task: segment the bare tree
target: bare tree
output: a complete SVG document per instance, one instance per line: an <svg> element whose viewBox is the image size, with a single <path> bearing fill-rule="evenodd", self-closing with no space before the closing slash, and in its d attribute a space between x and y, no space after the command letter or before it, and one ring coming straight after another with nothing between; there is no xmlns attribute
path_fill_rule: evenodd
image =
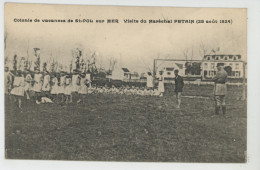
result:
<svg viewBox="0 0 260 170"><path fill-rule="evenodd" d="M184 50L183 53L184 56L186 61L188 60L188 56L189 50L188 48Z"/></svg>
<svg viewBox="0 0 260 170"><path fill-rule="evenodd" d="M110 58L109 63L109 70L107 71L112 72L114 69L115 65L117 62L118 61L114 58Z"/></svg>
<svg viewBox="0 0 260 170"><path fill-rule="evenodd" d="M209 47L205 47L207 46L202 42L201 41L199 51L202 58L206 55L207 55L209 51L208 48Z"/></svg>
<svg viewBox="0 0 260 170"><path fill-rule="evenodd" d="M192 61L194 53L193 55L193 47L192 45L191 58L190 56L191 60Z"/></svg>

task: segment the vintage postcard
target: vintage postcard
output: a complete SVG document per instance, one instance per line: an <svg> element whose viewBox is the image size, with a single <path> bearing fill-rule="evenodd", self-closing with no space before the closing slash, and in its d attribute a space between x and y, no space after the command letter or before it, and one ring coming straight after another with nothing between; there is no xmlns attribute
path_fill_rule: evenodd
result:
<svg viewBox="0 0 260 170"><path fill-rule="evenodd" d="M169 7L94 6L80 5L23 4L15 3L5 3L4 19L5 105L5 159L107 161L140 162L185 162L208 163L247 163L247 18L247 8L191 8Z"/></svg>

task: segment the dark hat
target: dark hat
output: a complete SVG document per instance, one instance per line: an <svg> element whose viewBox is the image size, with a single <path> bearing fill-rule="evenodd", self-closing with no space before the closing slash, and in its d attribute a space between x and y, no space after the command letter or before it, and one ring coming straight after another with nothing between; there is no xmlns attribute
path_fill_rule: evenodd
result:
<svg viewBox="0 0 260 170"><path fill-rule="evenodd" d="M224 63L217 63L217 67L225 66L224 65Z"/></svg>

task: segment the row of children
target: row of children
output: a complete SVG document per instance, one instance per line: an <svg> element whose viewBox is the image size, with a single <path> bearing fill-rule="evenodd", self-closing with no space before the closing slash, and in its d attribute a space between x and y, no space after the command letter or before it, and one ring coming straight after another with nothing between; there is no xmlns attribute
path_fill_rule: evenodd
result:
<svg viewBox="0 0 260 170"><path fill-rule="evenodd" d="M18 100L18 104L19 108L22 108L22 98L25 97L28 99L33 98L37 104L48 102L52 102L52 100L68 103L72 103L74 97L78 98L77 103L84 102L85 95L89 93L119 94L132 95L140 95L161 96L164 92L164 88L153 89L141 87L141 88L133 86L132 87L126 86L122 86L118 88L113 85L110 89L107 85L100 87L94 86L96 85L91 86L91 81L90 74L80 73L75 69L71 75L65 72L51 74L46 71L42 74L38 69L33 73L27 70L23 71L10 72L6 66L5 71L5 90L6 94L13 96Z"/></svg>
<svg viewBox="0 0 260 170"><path fill-rule="evenodd" d="M115 87L113 84L111 88L106 85L102 87L97 87L94 85L88 89L88 93L96 93L111 94L134 95L151 96L159 96L162 92L158 91L158 89L153 89L155 90L144 88L145 87L140 87L140 88L135 86L131 86L131 87L127 85L128 86Z"/></svg>
<svg viewBox="0 0 260 170"><path fill-rule="evenodd" d="M72 75L65 72L61 72L60 75L56 74L50 74L46 71L42 74L38 69L33 73L27 70L23 71L23 72L19 70L15 72L10 72L7 66L5 69L5 93L15 97L15 101L17 98L19 108L23 107L22 106L22 98L25 97L28 99L32 98L36 100L36 103L41 103L42 97L56 99L60 96L62 103L66 97L66 103L72 102L72 93L75 92L79 94L87 94L87 90L90 83L90 76L84 73L80 73L75 70ZM33 94L32 96L29 94Z"/></svg>

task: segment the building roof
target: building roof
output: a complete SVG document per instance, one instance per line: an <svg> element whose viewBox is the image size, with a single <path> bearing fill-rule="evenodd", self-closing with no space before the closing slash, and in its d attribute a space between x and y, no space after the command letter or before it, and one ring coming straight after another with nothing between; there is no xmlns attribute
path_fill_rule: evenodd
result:
<svg viewBox="0 0 260 170"><path fill-rule="evenodd" d="M123 71L126 72L131 72L126 68L122 68Z"/></svg>
<svg viewBox="0 0 260 170"><path fill-rule="evenodd" d="M241 55L237 55L225 54L216 54L212 55L205 55L203 59L204 60L221 60L223 61L228 60L230 61L235 60L240 61L241 59Z"/></svg>
<svg viewBox="0 0 260 170"><path fill-rule="evenodd" d="M183 64L175 63L179 68L179 69L183 69Z"/></svg>

